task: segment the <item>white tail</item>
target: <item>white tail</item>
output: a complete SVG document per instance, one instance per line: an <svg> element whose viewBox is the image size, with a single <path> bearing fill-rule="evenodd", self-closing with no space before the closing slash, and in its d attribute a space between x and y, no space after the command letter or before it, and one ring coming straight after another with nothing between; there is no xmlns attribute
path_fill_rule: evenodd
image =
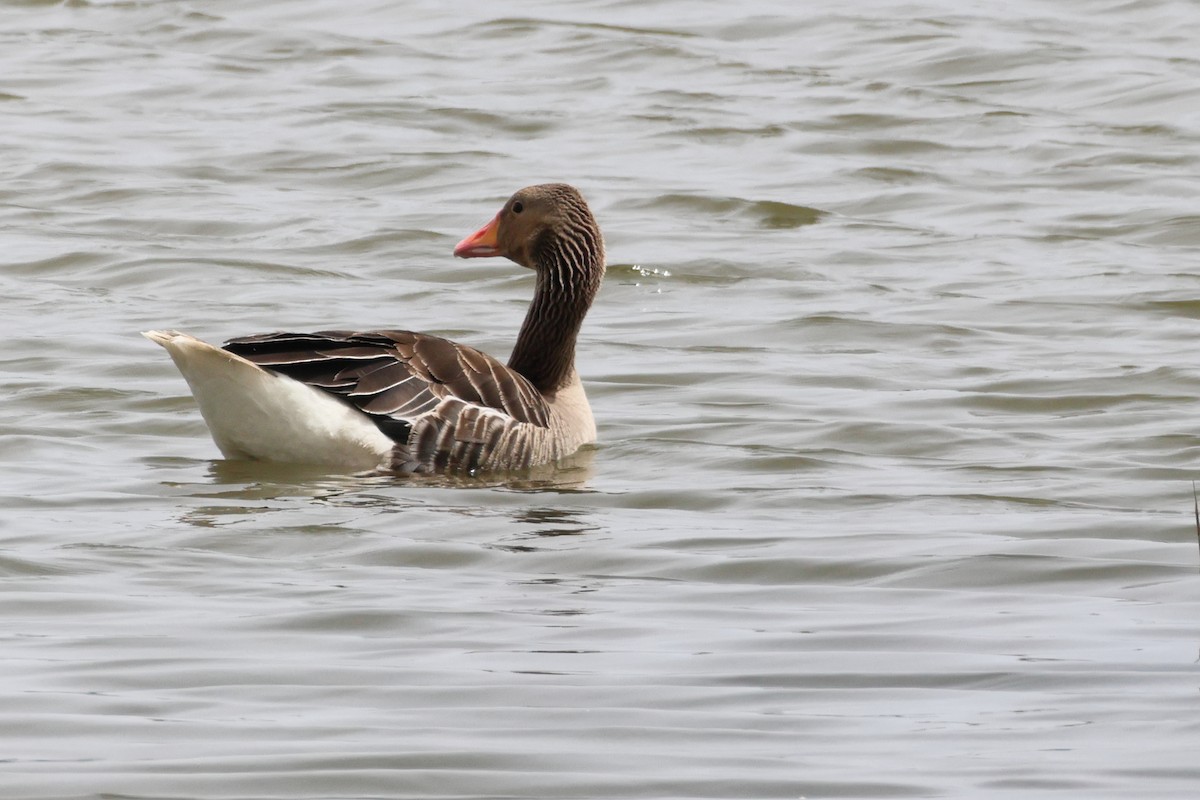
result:
<svg viewBox="0 0 1200 800"><path fill-rule="evenodd" d="M319 389L267 371L243 358L184 333L173 331L147 331L142 334L166 349L188 383L217 446L227 458L317 464L346 469L362 470L380 467L396 443L380 431L367 416Z"/></svg>

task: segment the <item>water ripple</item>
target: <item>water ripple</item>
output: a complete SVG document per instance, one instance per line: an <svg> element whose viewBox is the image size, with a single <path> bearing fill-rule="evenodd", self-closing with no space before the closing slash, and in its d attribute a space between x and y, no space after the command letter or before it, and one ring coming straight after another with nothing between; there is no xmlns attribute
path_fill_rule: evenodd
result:
<svg viewBox="0 0 1200 800"><path fill-rule="evenodd" d="M1200 134L1196 8L1167 0L968 6L879 0L815 10L776 0L746 6L605 0L521 7L300 0L260 4L14 3L0 19L0 210L6 351L0 355L4 625L2 794L13 797L921 797L1051 793L1082 797L1192 797L1198 779L1186 706L1195 699L1196 537L1191 513L1200 384L1195 368ZM220 461L183 381L138 329L178 326L213 339L275 329L377 325L443 332L505 358L523 317L533 278L510 264L455 261L450 249L519 186L549 179L578 183L603 222L610 261L607 282L581 333L579 358L602 439L564 469L491 480L404 480Z"/></svg>

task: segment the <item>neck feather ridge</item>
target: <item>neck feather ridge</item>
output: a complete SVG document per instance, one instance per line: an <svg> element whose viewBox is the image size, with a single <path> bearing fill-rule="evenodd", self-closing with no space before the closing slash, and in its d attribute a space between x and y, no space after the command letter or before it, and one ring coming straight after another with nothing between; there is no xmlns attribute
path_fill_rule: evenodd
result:
<svg viewBox="0 0 1200 800"><path fill-rule="evenodd" d="M571 252L569 248L552 253L537 263L535 292L508 364L510 368L526 377L543 394L551 394L566 385L574 376L576 340L584 318L598 289L603 270L603 252Z"/></svg>

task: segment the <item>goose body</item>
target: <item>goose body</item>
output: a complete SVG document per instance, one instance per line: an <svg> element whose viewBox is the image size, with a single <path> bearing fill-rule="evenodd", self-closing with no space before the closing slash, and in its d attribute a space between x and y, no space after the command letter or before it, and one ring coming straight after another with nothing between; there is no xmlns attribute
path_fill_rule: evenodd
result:
<svg viewBox="0 0 1200 800"><path fill-rule="evenodd" d="M565 183L524 188L512 196L493 220L457 245L454 254L463 257L505 256L536 273L534 298L507 366L471 347L436 336L401 330L261 334L232 339L221 348L177 331L149 331L143 335L166 348L189 385L218 448L228 458L316 464L351 470L380 469L400 473L465 473L518 469L560 460L596 438L595 422L574 364L575 340L605 271L602 235L581 195Z"/></svg>

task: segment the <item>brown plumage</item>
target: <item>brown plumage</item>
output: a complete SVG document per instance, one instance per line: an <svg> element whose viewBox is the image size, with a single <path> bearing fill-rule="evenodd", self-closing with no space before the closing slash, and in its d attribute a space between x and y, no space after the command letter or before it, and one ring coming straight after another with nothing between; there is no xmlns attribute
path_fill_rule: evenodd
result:
<svg viewBox="0 0 1200 800"><path fill-rule="evenodd" d="M504 256L535 271L536 283L533 299L507 366L476 349L434 336L401 330L263 334L232 339L223 349L263 368L332 395L365 415L394 444L381 460L383 467L401 473L468 472L517 469L558 460L595 439L595 425L574 365L576 339L583 320L601 284L604 271L604 247L599 229L579 191L563 183L526 187L513 195L492 221L454 248L459 257ZM254 448L221 447L242 455L264 458L258 445Z"/></svg>

